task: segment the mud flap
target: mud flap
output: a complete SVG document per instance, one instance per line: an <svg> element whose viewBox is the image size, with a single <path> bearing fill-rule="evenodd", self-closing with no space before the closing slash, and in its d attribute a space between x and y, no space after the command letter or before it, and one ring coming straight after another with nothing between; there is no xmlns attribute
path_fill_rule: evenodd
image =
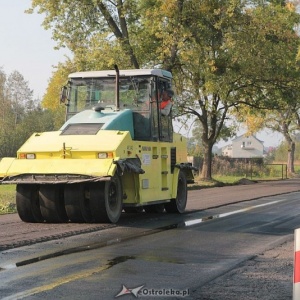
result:
<svg viewBox="0 0 300 300"><path fill-rule="evenodd" d="M187 180L187 183L190 184L194 183L194 178L193 171L198 171L198 169L194 167L193 167L191 163L179 163L181 164L176 164L175 167L181 169L179 170L183 170L185 172Z"/></svg>
<svg viewBox="0 0 300 300"><path fill-rule="evenodd" d="M145 172L141 167L141 162L139 158L128 158L126 159L121 159L117 161L115 161L113 162L117 165L117 169L118 175L122 176L124 173L125 172L131 173L144 174Z"/></svg>

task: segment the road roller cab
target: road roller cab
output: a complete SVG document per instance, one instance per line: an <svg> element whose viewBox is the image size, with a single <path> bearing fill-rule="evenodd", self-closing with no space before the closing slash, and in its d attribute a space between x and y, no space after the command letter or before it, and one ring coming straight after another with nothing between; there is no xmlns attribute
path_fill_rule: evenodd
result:
<svg viewBox="0 0 300 300"><path fill-rule="evenodd" d="M21 219L26 222L118 222L122 212L138 212L144 210L148 212L184 212L187 199L187 183L193 181L192 167L187 161L186 139L173 131L171 110L168 114L163 112L162 97L163 93L172 89L172 73L160 69L134 70L116 70L70 73L68 84L62 89L61 102L66 105L66 121L59 131L35 133L18 149L17 158L2 158L0 165L1 184L16 184L16 200L18 212Z"/></svg>

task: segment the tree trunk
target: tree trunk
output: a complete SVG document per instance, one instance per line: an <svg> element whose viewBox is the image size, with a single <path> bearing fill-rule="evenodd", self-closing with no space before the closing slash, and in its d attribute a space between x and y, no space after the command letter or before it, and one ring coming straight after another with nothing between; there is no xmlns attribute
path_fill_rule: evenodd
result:
<svg viewBox="0 0 300 300"><path fill-rule="evenodd" d="M295 141L294 143L293 141L289 143L288 155L287 164L287 170L288 174L292 174L295 173L294 164L295 147Z"/></svg>
<svg viewBox="0 0 300 300"><path fill-rule="evenodd" d="M203 145L204 147L204 156L202 169L201 174L201 179L206 180L212 180L212 150L213 144L209 142L208 142Z"/></svg>
<svg viewBox="0 0 300 300"><path fill-rule="evenodd" d="M288 149L287 166L287 172L288 174L292 174L295 173L294 166L295 145L295 143L293 140L289 131L289 122L284 121L282 124L282 134L283 134L288 145Z"/></svg>

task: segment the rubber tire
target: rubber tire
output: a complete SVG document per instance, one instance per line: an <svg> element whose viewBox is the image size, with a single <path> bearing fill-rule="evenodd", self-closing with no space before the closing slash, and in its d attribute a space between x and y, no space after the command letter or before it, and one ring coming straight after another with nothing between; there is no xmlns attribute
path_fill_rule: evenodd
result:
<svg viewBox="0 0 300 300"><path fill-rule="evenodd" d="M112 176L111 180L98 183L92 183L90 187L90 207L94 222L101 223L116 223L119 219L121 215L123 202L123 196L121 180L118 176Z"/></svg>
<svg viewBox="0 0 300 300"><path fill-rule="evenodd" d="M87 185L80 183L78 184L69 184L65 185L64 190L64 195L65 209L68 217L71 222L76 222L80 223L85 222L89 223L93 222L93 218L90 210L89 201L86 196L87 192Z"/></svg>
<svg viewBox="0 0 300 300"><path fill-rule="evenodd" d="M150 205L144 206L144 209L146 213L163 213L165 209L165 204L154 204Z"/></svg>
<svg viewBox="0 0 300 300"><path fill-rule="evenodd" d="M81 210L81 206L80 204L84 199L84 195L82 191L82 185L80 184L66 184L64 188L64 200L66 213L68 217L71 222L76 222L81 223L85 221L82 214Z"/></svg>
<svg viewBox="0 0 300 300"><path fill-rule="evenodd" d="M51 185L47 184L48 185L41 185L39 191L39 201L42 215L47 222L52 223L58 223L67 222L69 219L66 212L64 202L64 190L63 185L59 184L55 184Z"/></svg>
<svg viewBox="0 0 300 300"><path fill-rule="evenodd" d="M39 198L38 185L22 184L17 184L16 189L16 205L19 216L22 221L27 222L35 223L39 223L44 221L44 219L41 213L39 202Z"/></svg>
<svg viewBox="0 0 300 300"><path fill-rule="evenodd" d="M185 210L187 202L187 181L186 176L184 172L180 170L178 177L177 195L175 199L171 199L171 202L165 204L165 208L168 213L183 213Z"/></svg>

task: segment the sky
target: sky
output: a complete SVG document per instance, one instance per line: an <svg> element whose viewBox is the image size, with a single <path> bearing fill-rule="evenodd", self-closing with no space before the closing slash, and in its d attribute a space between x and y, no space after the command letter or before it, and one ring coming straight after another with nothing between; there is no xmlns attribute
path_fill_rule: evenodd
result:
<svg viewBox="0 0 300 300"><path fill-rule="evenodd" d="M276 132L272 132L272 131L268 129L265 129L255 134L256 138L263 142L265 148L274 147L276 147L281 144L284 139L282 134ZM192 133L191 133L193 128L186 123L189 126L186 130L182 124L178 122L175 122L174 127L175 131L180 133L185 136L191 137ZM221 148L227 145L231 144L231 139L227 141L222 140L215 145L219 148ZM246 130L241 127L236 134L236 137L243 136L246 132Z"/></svg>
<svg viewBox="0 0 300 300"><path fill-rule="evenodd" d="M51 39L51 31L45 30L41 25L43 20L43 16L36 13L32 14L26 14L23 12L31 6L31 0L0 0L0 66L4 72L8 75L15 70L22 74L25 80L29 82L29 86L34 92L34 97L41 99L45 92L50 78L54 70L53 66L61 62L65 61L66 50L54 50L56 42Z"/></svg>
<svg viewBox="0 0 300 300"><path fill-rule="evenodd" d="M263 142L264 146L264 147L268 148L269 147L277 147L284 139L282 134L275 132L271 132L273 131L265 129L255 134L256 138ZM225 142L223 141L217 144L218 147L222 147L231 143L232 142ZM237 136L241 136L241 135L245 134L246 130L242 130L238 132Z"/></svg>
<svg viewBox="0 0 300 300"><path fill-rule="evenodd" d="M25 80L28 81L29 87L33 90L35 99L41 99L45 92L55 66L60 62L64 62L68 53L65 49L58 50L53 49L57 43L51 39L51 31L46 31L41 25L44 16L36 13L32 14L26 14L23 12L31 6L31 0L0 0L0 68L8 75L15 70L22 74ZM282 142L282 135L264 130L256 135L258 139L264 142L264 147L277 146ZM221 142L217 146L221 147L229 143ZM241 132L238 135L245 133Z"/></svg>

